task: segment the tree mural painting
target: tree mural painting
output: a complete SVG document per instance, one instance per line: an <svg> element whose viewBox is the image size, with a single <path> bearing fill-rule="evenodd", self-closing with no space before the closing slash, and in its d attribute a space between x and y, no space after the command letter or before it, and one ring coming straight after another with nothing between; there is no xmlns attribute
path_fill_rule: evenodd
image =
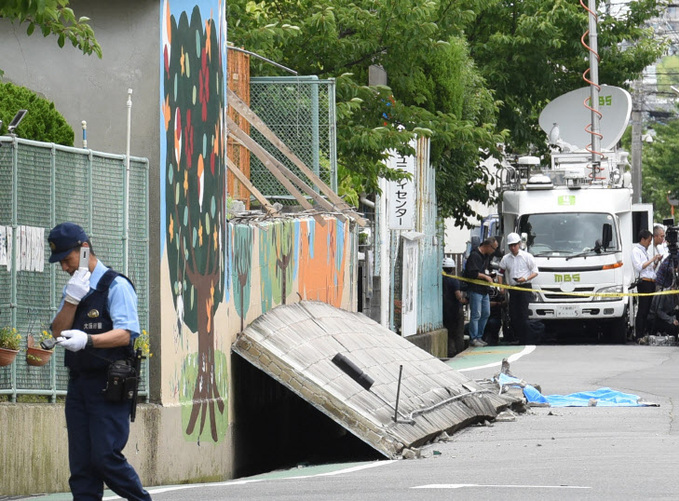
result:
<svg viewBox="0 0 679 501"><path fill-rule="evenodd" d="M262 234L259 245L260 265L262 272L261 289L262 314L279 304L286 304L286 299L294 277L295 264L292 259L297 253L299 234L299 221L285 221L272 224L267 232Z"/></svg>
<svg viewBox="0 0 679 501"><path fill-rule="evenodd" d="M251 226L245 225L238 225L233 228L233 255L232 280L235 285L234 292L234 300L237 312L241 319L240 328L241 333L244 329L244 320L248 311L250 302L251 272L254 230Z"/></svg>
<svg viewBox="0 0 679 501"><path fill-rule="evenodd" d="M224 170L223 115L225 105L223 52L220 44L226 43L225 33L218 33L213 18L203 21L198 6L194 7L189 20L186 12L181 12L178 23L166 2L164 6L163 47L164 102L163 107L167 142L165 199L167 252L174 303L183 307L183 320L187 327L198 335L198 353L188 358L196 363L193 371L186 369L184 377L195 377L191 411L185 417L187 434L192 435L200 421L197 432L200 439L208 420L210 435L216 443L219 439L217 410L222 416L226 407L220 389L223 382L215 379L215 312L224 295L225 174ZM218 364L223 365L224 355L220 354Z"/></svg>
<svg viewBox="0 0 679 501"><path fill-rule="evenodd" d="M343 293L347 250L345 246L350 242L350 226L337 220L334 224L326 224L323 228L312 220L308 220L302 227L300 241L299 283L298 287L304 299L322 301L337 307L341 307Z"/></svg>

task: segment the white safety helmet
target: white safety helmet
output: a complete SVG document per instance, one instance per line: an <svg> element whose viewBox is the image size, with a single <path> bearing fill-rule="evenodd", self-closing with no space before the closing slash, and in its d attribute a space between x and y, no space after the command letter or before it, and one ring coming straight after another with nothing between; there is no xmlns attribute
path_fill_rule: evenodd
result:
<svg viewBox="0 0 679 501"><path fill-rule="evenodd" d="M444 258L442 267L445 268L455 268L456 266L454 260L450 258Z"/></svg>
<svg viewBox="0 0 679 501"><path fill-rule="evenodd" d="M521 238L519 234L512 232L507 237L507 245L511 245L516 244L521 242Z"/></svg>

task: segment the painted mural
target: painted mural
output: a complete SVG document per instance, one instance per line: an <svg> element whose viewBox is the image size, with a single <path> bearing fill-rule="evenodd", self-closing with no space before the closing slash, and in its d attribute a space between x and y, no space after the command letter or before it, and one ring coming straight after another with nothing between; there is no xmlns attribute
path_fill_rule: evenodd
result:
<svg viewBox="0 0 679 501"><path fill-rule="evenodd" d="M355 296L350 286L355 268L355 228L328 215L323 226L311 217L290 217L266 221L230 223L226 220L225 123L226 95L225 91L226 43L223 3L213 0L194 1L164 0L161 9L161 115L161 198L160 214L162 233L161 252L162 402L169 407L179 404L183 438L189 442L218 444L226 440L229 425L230 347L236 335L260 315L277 306L302 299L319 300L347 309L354 309Z"/></svg>
<svg viewBox="0 0 679 501"><path fill-rule="evenodd" d="M299 283L300 294L306 299L322 301L337 307L342 307L345 281L350 278L345 275L347 263L346 258L350 251L350 238L352 234L348 232L348 226L337 219L322 227L312 220L303 229L301 237Z"/></svg>
<svg viewBox="0 0 679 501"><path fill-rule="evenodd" d="M345 283L350 281L352 271L347 258L351 253L352 243L355 236L349 225L328 217L324 226L319 225L313 218L285 220L256 227L245 225L236 225L233 230L233 255L234 263L232 271L233 293L236 310L240 318L240 332L253 318L279 305L302 300L315 300L329 303L335 306L351 309L353 297ZM258 300L260 306L253 311L252 304ZM253 269L256 262L258 269Z"/></svg>
<svg viewBox="0 0 679 501"><path fill-rule="evenodd" d="M280 224L273 225L269 231L259 240L259 263L262 271L261 288L261 306L262 312L266 312L276 305L287 303L287 296L292 290L292 285L295 274L299 234L300 221L287 221Z"/></svg>
<svg viewBox="0 0 679 501"><path fill-rule="evenodd" d="M215 351L215 313L224 299L225 283L225 154L224 133L226 42L223 5L217 2L172 2L165 0L162 8L161 107L164 132L161 141L162 154L165 242L170 285L176 315L175 344L181 344L184 336L197 336L197 352L191 353L184 359L177 387L180 401L190 403L183 410L186 435L199 440L201 436L208 436L217 443L228 425L226 414L227 370L226 355Z"/></svg>
<svg viewBox="0 0 679 501"><path fill-rule="evenodd" d="M233 237L233 252L232 281L234 288L234 300L236 311L240 319L240 327L239 332L243 332L245 325L245 319L248 313L250 304L250 293L252 281L253 248L254 242L254 227L247 225L236 225L232 231Z"/></svg>

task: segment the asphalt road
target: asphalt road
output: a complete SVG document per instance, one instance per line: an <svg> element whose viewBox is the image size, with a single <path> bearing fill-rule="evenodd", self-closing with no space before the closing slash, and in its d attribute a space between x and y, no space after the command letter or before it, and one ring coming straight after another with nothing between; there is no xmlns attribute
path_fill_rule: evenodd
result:
<svg viewBox="0 0 679 501"><path fill-rule="evenodd" d="M511 370L518 377L541 386L544 395L566 394L605 387L637 395L660 406L635 407L534 408L512 420L470 427L453 435L449 441L423 447L421 459L318 466L282 471L222 483L149 488L154 500L311 500L336 501L473 499L478 500L594 500L679 499L679 427L674 406L679 396L679 348L628 345L584 346L531 346L512 357ZM474 379L488 378L499 371L499 360L524 347L489 348L470 350L448 362ZM68 499L53 494L49 499Z"/></svg>

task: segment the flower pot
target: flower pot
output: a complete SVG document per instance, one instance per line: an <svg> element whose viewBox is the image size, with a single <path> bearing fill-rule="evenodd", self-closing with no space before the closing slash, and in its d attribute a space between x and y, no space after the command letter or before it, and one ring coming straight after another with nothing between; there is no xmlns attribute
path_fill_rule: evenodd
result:
<svg viewBox="0 0 679 501"><path fill-rule="evenodd" d="M15 358L18 353L18 350L13 350L5 348L0 348L0 366L5 366L9 365L13 362Z"/></svg>
<svg viewBox="0 0 679 501"><path fill-rule="evenodd" d="M32 347L28 347L26 353L26 361L28 365L35 366L42 366L48 363L53 352L50 350L45 350L40 348Z"/></svg>

